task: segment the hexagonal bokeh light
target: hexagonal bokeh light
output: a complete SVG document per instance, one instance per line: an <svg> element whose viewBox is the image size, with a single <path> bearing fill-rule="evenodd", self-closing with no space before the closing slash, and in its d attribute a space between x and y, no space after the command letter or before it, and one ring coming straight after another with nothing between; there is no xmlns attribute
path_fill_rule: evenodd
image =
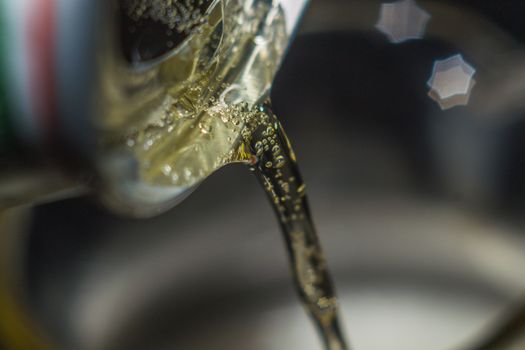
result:
<svg viewBox="0 0 525 350"><path fill-rule="evenodd" d="M472 66L465 62L462 56L460 54L441 60L435 61L432 74L427 84L430 88L429 97L436 101L443 110L449 109L456 106L463 105L467 105L470 98L471 92L476 82L473 78L476 71Z"/></svg>
<svg viewBox="0 0 525 350"><path fill-rule="evenodd" d="M418 6L414 0L402 0L392 3L385 3L381 5L379 19L375 27L387 36L392 43L401 43L413 39L421 39L425 32L426 26L431 17L430 14Z"/></svg>

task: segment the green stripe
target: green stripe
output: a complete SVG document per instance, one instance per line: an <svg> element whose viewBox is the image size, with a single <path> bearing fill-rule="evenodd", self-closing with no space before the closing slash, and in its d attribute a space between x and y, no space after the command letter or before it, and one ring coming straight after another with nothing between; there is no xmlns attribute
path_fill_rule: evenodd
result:
<svg viewBox="0 0 525 350"><path fill-rule="evenodd" d="M0 3L0 153L7 153L12 146L13 142L13 136L12 127L9 118L8 84L7 83L7 59L8 51L7 47L8 43L7 26L4 10Z"/></svg>

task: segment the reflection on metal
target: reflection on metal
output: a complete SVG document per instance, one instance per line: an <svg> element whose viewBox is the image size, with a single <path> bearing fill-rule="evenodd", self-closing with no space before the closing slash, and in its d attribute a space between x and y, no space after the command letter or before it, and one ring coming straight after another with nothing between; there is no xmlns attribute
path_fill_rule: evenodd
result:
<svg viewBox="0 0 525 350"><path fill-rule="evenodd" d="M400 0L393 3L385 3L381 5L380 16L376 26L378 30L385 34L392 43L400 43L412 39L420 39L423 37L427 23L431 17L429 13L419 7L414 0Z"/></svg>
<svg viewBox="0 0 525 350"><path fill-rule="evenodd" d="M467 105L473 88L476 83L473 77L476 71L472 66L465 62L462 56L459 54L443 60L437 60L434 64L432 75L427 84L430 88L428 95L438 103L443 110L462 105Z"/></svg>

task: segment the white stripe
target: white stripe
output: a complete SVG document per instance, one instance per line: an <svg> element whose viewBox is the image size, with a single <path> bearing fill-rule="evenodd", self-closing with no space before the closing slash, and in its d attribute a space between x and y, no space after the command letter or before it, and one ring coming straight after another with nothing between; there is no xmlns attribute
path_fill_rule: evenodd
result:
<svg viewBox="0 0 525 350"><path fill-rule="evenodd" d="M100 1L88 0L56 0L58 13L57 36L58 47L56 67L57 75L57 94L59 103L60 119L67 140L81 147L88 148L90 142L91 118L93 113L92 96L93 81L96 73L97 56L96 37L100 24L97 16L100 12L100 8L107 0Z"/></svg>
<svg viewBox="0 0 525 350"><path fill-rule="evenodd" d="M287 33L291 36L294 31L309 0L281 0L281 6L283 9L285 16Z"/></svg>
<svg viewBox="0 0 525 350"><path fill-rule="evenodd" d="M23 141L32 144L38 143L40 136L38 132L38 126L36 122L36 113L33 99L30 92L31 82L29 71L28 30L28 24L27 20L28 12L31 6L31 0L17 0L13 1L1 1L5 9L7 44L6 48L7 62L7 84L8 88L7 95L11 107L10 114L15 131Z"/></svg>

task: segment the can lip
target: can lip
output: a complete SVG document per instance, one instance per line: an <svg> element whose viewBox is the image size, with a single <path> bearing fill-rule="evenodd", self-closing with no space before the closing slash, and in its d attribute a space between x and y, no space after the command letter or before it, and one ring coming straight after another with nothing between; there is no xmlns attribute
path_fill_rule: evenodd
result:
<svg viewBox="0 0 525 350"><path fill-rule="evenodd" d="M196 189L198 185L186 188L178 187L159 187L142 184L135 184L128 183L118 185L119 193L104 191L100 192L102 202L114 213L128 217L137 218L150 218L166 212L186 199ZM133 186L138 185L138 187Z"/></svg>

